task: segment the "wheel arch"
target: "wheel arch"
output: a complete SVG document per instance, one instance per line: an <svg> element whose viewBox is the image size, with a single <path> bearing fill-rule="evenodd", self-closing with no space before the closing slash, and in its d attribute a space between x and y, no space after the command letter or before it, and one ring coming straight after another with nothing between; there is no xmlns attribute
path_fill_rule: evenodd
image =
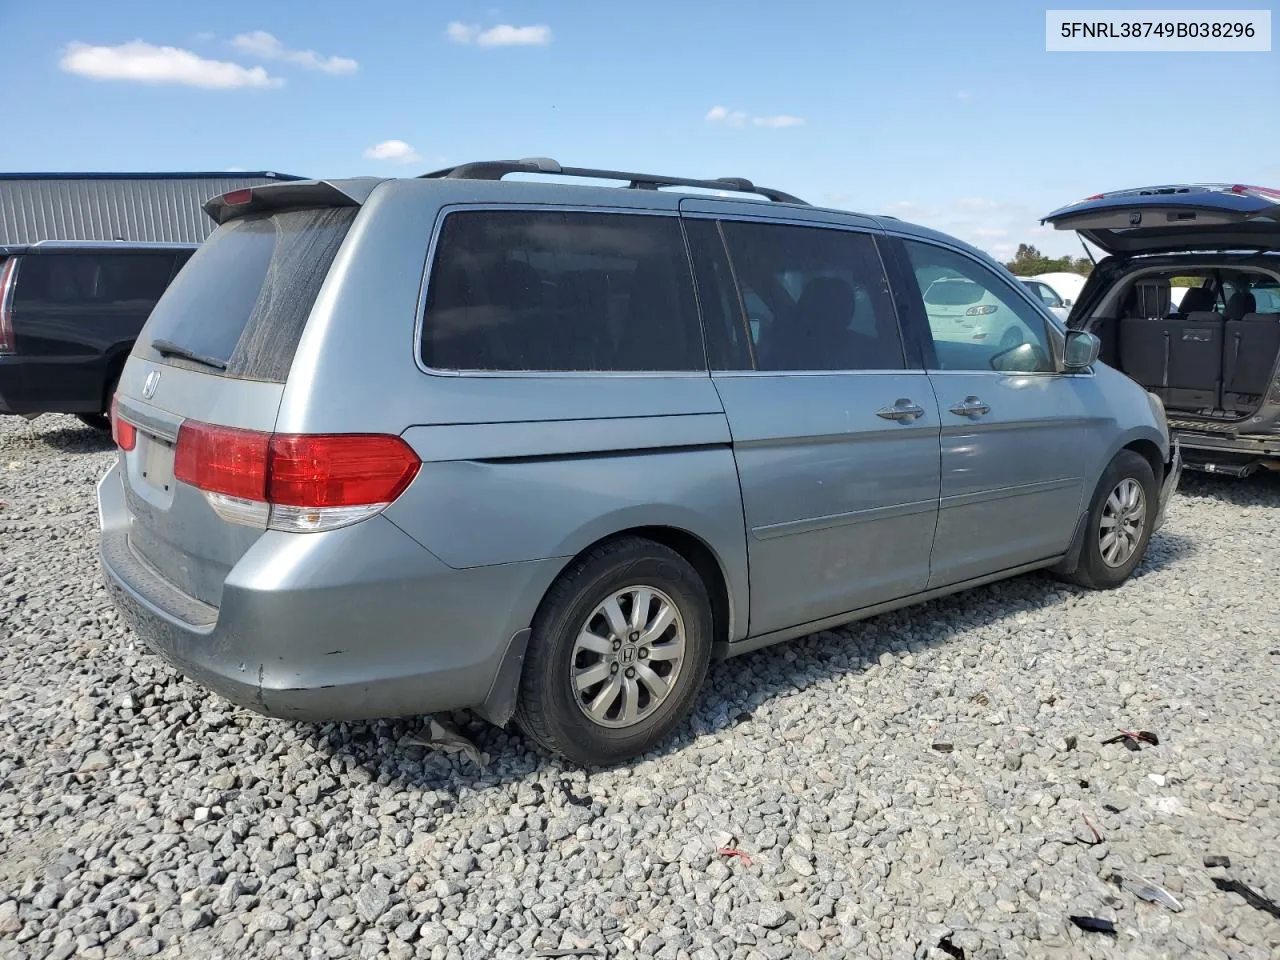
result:
<svg viewBox="0 0 1280 960"><path fill-rule="evenodd" d="M728 572L722 559L704 538L684 528L660 524L627 527L598 538L567 558L539 600L538 609L545 603L556 581L581 557L607 543L632 537L649 540L673 550L693 566L706 587L711 602L713 622L713 655L729 641L737 627ZM478 714L498 726L504 726L513 715L523 670L524 661L531 630L527 627L513 635L485 702L474 709Z"/></svg>
<svg viewBox="0 0 1280 960"><path fill-rule="evenodd" d="M1165 458L1159 446L1153 440L1143 437L1131 440L1120 449L1134 451L1142 456L1150 465L1158 485L1163 480L1165 473Z"/></svg>

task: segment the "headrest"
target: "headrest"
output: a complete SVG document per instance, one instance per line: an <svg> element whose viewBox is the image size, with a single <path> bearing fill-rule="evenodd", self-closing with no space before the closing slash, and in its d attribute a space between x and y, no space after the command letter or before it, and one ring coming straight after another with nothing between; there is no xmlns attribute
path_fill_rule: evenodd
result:
<svg viewBox="0 0 1280 960"><path fill-rule="evenodd" d="M1196 312L1213 311L1216 301L1216 297L1209 289L1202 287L1194 287L1188 289L1179 305L1179 312L1184 315Z"/></svg>
<svg viewBox="0 0 1280 960"><path fill-rule="evenodd" d="M1232 295L1227 302L1223 315L1226 320L1241 320L1245 315L1256 312L1256 299L1253 294L1246 291L1241 291Z"/></svg>
<svg viewBox="0 0 1280 960"><path fill-rule="evenodd" d="M1134 317L1149 318L1160 318L1168 315L1171 302L1171 289L1168 279L1138 280L1131 292L1126 315Z"/></svg>
<svg viewBox="0 0 1280 960"><path fill-rule="evenodd" d="M797 312L807 324L826 329L844 329L852 320L856 302L856 295L848 283L836 277L819 277L810 281L805 287L797 305Z"/></svg>

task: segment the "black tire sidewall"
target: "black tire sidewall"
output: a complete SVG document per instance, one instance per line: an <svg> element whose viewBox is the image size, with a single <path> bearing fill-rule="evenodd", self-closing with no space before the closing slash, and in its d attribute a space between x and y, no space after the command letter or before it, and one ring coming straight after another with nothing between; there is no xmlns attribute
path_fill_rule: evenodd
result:
<svg viewBox="0 0 1280 960"><path fill-rule="evenodd" d="M86 425L96 430L104 432L110 432L111 426L109 415L105 414L99 414L83 413L81 414L76 414L77 419Z"/></svg>
<svg viewBox="0 0 1280 960"><path fill-rule="evenodd" d="M1159 487L1149 462L1139 454L1130 450L1122 450L1112 460L1100 479L1087 517L1081 565L1091 585L1105 589L1117 586L1126 581L1145 557L1159 507ZM1107 499L1118 484L1127 477L1137 480L1143 489L1146 508L1144 528L1134 555L1120 567L1109 566L1102 557L1098 534L1100 519Z"/></svg>
<svg viewBox="0 0 1280 960"><path fill-rule="evenodd" d="M551 591L548 602L535 618L521 689L521 725L546 747L586 766L602 766L627 760L661 743L691 710L708 668L712 644L713 619L705 585L693 567L677 553L655 543L634 540L618 542L616 548L587 558L566 574L565 589ZM590 721L578 706L572 686L570 664L577 633L596 606L615 591L634 585L651 586L668 595L677 607L685 625L685 657L675 689L654 714L634 726L623 729L604 728Z"/></svg>

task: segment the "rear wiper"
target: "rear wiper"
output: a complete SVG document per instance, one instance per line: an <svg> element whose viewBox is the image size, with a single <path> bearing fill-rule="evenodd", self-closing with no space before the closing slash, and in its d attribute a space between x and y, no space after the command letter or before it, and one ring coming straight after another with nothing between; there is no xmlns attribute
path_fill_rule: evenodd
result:
<svg viewBox="0 0 1280 960"><path fill-rule="evenodd" d="M151 347L164 357L176 357L184 359L224 372L227 368L227 363L222 361L198 354L169 340L163 339L156 339L151 342Z"/></svg>

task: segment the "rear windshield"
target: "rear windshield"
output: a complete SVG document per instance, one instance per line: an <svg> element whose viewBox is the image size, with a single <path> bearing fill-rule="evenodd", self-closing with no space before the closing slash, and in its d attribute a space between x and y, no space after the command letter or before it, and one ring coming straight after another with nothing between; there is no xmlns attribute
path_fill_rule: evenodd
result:
<svg viewBox="0 0 1280 960"><path fill-rule="evenodd" d="M925 303L940 306L960 306L972 304L978 301L983 296L983 288L977 284L967 280L954 280L948 279L937 281L930 285L924 296Z"/></svg>
<svg viewBox="0 0 1280 960"><path fill-rule="evenodd" d="M292 210L244 217L220 226L173 281L153 311L145 331L153 359L206 372L244 379L284 382L321 285L358 211L355 207Z"/></svg>
<svg viewBox="0 0 1280 960"><path fill-rule="evenodd" d="M174 252L121 253L112 252L100 254L43 254L26 256L21 260L14 292L13 307L15 313L46 308L94 306L147 310L159 299L175 269L177 256Z"/></svg>

